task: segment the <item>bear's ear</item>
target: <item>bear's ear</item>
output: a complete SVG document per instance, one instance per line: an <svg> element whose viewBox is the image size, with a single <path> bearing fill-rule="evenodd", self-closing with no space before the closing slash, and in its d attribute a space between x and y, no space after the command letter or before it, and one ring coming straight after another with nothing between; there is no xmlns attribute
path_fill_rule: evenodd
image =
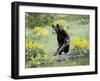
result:
<svg viewBox="0 0 100 81"><path fill-rule="evenodd" d="M59 24L58 24L56 26L59 30Z"/></svg>
<svg viewBox="0 0 100 81"><path fill-rule="evenodd" d="M54 27L54 25L52 24L53 29Z"/></svg>

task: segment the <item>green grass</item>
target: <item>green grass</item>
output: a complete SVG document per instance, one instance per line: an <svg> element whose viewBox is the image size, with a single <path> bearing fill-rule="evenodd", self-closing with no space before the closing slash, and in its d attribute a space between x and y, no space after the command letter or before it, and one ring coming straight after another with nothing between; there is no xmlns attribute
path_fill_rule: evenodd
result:
<svg viewBox="0 0 100 81"><path fill-rule="evenodd" d="M57 61L51 64L44 64L37 66L40 67L55 67L68 66L78 66L85 65L89 65L89 58L87 57L83 57L85 58L81 58L69 60L61 61L57 62Z"/></svg>

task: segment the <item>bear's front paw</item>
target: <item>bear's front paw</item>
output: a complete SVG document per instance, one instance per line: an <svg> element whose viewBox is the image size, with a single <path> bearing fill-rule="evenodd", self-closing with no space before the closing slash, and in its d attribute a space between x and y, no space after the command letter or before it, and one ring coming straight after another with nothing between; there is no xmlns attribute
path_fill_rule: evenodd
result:
<svg viewBox="0 0 100 81"><path fill-rule="evenodd" d="M55 55L55 56L59 54L59 51L56 51L54 55Z"/></svg>

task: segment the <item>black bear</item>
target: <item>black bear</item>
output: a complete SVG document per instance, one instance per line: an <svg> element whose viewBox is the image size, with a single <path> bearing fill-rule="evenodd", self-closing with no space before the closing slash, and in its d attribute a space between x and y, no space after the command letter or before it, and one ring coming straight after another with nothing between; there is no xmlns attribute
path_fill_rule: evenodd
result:
<svg viewBox="0 0 100 81"><path fill-rule="evenodd" d="M52 27L57 35L58 46L59 46L55 54L56 55L58 54L61 55L63 51L65 54L68 53L70 45L69 41L70 43L70 38L67 32L58 24L56 26L52 25Z"/></svg>

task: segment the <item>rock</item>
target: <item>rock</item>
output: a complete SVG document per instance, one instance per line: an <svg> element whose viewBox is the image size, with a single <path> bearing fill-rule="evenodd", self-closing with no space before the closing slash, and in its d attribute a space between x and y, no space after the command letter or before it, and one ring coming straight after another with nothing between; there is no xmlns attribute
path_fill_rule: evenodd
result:
<svg viewBox="0 0 100 81"><path fill-rule="evenodd" d="M66 54L62 54L62 55L57 54L55 57L56 61L61 61L65 60L76 59L81 57L85 57L87 55L82 54L78 54L74 51L72 51L74 50L70 51Z"/></svg>
<svg viewBox="0 0 100 81"><path fill-rule="evenodd" d="M63 54L64 55L56 55L55 57L57 61L68 60L69 60L67 56Z"/></svg>

